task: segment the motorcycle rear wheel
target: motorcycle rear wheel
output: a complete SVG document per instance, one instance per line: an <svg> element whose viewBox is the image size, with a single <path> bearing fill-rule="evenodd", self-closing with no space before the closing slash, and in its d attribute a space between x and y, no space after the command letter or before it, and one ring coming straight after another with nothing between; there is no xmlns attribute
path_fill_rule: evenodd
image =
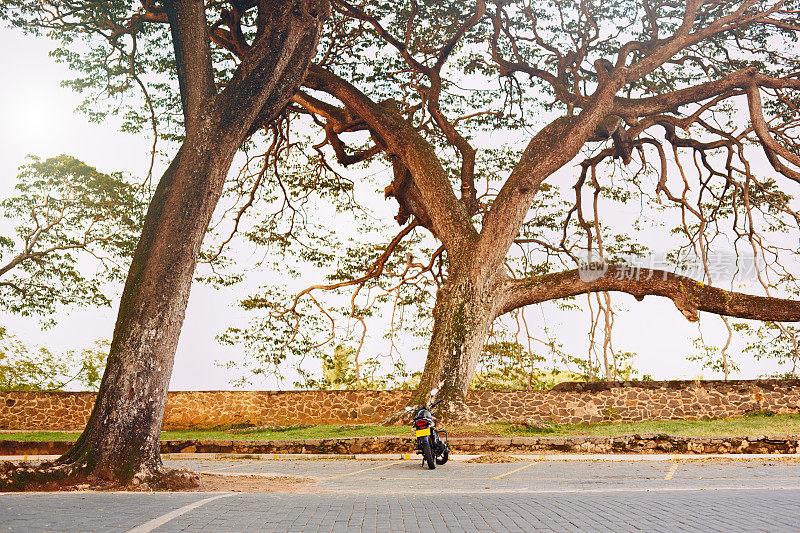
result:
<svg viewBox="0 0 800 533"><path fill-rule="evenodd" d="M436 464L430 442L430 440L427 436L419 439L420 450L421 450L424 460L427 464L429 469L436 469Z"/></svg>

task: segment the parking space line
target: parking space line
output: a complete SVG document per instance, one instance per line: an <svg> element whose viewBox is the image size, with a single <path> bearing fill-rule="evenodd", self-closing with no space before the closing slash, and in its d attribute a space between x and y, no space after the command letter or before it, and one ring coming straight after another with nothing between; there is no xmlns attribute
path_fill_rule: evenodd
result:
<svg viewBox="0 0 800 533"><path fill-rule="evenodd" d="M225 493L200 500L174 510L161 516L155 518L131 529L126 533L148 533L176 518L205 504L218 499L233 496L233 493Z"/></svg>
<svg viewBox="0 0 800 533"><path fill-rule="evenodd" d="M535 465L537 463L530 463L528 464L523 466L516 469L496 476L489 478L490 479L499 479L511 474L512 474L530 467Z"/></svg>
<svg viewBox="0 0 800 533"><path fill-rule="evenodd" d="M671 467L664 479L665 480L671 480L676 471L678 467L678 463L676 461Z"/></svg>
<svg viewBox="0 0 800 533"><path fill-rule="evenodd" d="M389 464L381 465L360 470L353 472L342 474L331 476L322 479L331 479L349 476L376 469L385 468L391 466L396 465L401 463L401 461L396 461L398 462L393 462Z"/></svg>

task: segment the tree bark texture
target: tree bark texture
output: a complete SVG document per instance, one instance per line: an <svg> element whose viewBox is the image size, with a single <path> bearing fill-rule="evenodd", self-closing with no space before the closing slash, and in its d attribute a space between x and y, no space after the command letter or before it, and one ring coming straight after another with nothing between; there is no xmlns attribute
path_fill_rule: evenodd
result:
<svg viewBox="0 0 800 533"><path fill-rule="evenodd" d="M524 306L560 298L570 297L593 292L622 292L630 294L641 301L645 296L659 296L671 299L679 311L690 321L698 321L698 311L710 312L718 315L746 319L779 322L800 322L800 301L744 294L707 285L689 278L665 271L644 268L632 269L609 264L604 271L582 274L577 269L508 282L502 304L498 307L498 316Z"/></svg>

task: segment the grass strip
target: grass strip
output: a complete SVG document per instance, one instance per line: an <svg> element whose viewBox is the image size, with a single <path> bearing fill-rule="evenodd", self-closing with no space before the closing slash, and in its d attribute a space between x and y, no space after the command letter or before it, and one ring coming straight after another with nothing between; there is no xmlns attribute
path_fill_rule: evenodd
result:
<svg viewBox="0 0 800 533"><path fill-rule="evenodd" d="M583 435L664 434L679 436L706 436L795 435L800 434L800 414L785 414L756 413L742 417L725 419L649 421L637 422L605 422L575 425L551 425L539 426L504 423L491 423L479 426L451 426L446 428L452 437L465 436L560 436ZM162 440L263 440L308 439L372 436L410 435L410 429L404 426L356 425L317 425L319 426L247 430L243 427L233 431L225 429L164 431L161 436ZM37 441L75 441L81 432L0 432L0 440Z"/></svg>

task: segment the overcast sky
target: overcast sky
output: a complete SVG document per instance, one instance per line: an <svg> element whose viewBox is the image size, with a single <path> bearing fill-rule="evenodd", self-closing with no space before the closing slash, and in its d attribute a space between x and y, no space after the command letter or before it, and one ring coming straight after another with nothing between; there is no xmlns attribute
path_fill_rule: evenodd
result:
<svg viewBox="0 0 800 533"><path fill-rule="evenodd" d="M0 105L2 109L0 128L0 197L6 197L11 191L17 171L27 153L48 157L64 153L73 155L104 172L123 171L138 178L146 174L151 138L120 133L114 120L104 124L91 124L82 116L73 112L81 98L58 84L70 75L66 67L54 63L47 55L53 44L48 40L22 36L19 32L0 28L0 69L4 74L4 82L0 86ZM248 317L234 304L249 293L243 287L218 291L196 283L193 288L177 353L171 386L172 390L228 389L231 373L216 366L213 362L241 359L241 349L221 346L213 338L228 326L246 321ZM614 299L633 311L618 314L614 328L616 345L620 350L636 352L635 366L659 379L706 377L719 377L684 358L691 349L690 340L697 335L697 326L686 321L669 300L650 297L640 304L625 294ZM88 347L95 339L111 337L117 307L106 309L79 309L58 317L58 326L43 332L37 320L3 316L2 323L28 343L46 346L55 351ZM584 320L578 323L550 324L581 355L585 354L586 324ZM733 355L743 367L739 377L752 378L771 371L773 365ZM718 319L705 317L710 324L706 337L710 342L724 342L724 335ZM406 363L414 370L422 369L424 353L406 355ZM255 388L275 388L275 383L269 380L256 384ZM375 201L384 201L376 195Z"/></svg>

